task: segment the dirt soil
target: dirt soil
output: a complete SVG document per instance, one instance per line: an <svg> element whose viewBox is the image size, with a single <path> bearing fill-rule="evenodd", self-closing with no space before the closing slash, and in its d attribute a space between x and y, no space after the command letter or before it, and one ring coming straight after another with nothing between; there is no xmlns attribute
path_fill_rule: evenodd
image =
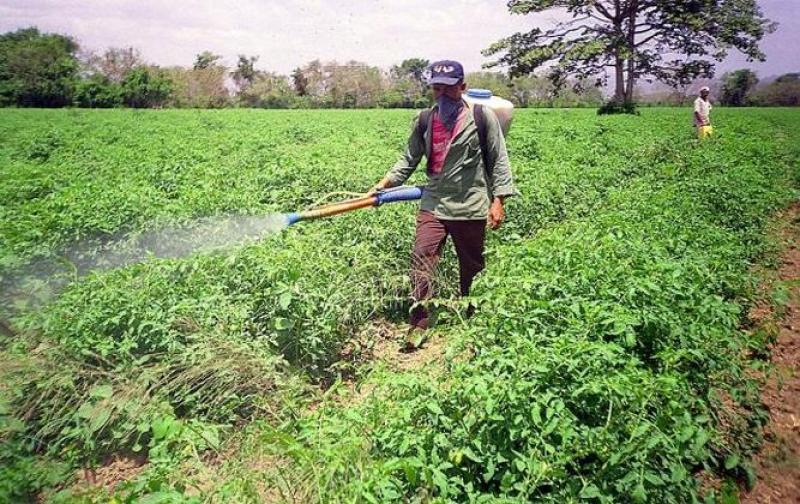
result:
<svg viewBox="0 0 800 504"><path fill-rule="evenodd" d="M402 350L404 332L395 337L383 339L376 343L373 352L375 359L386 364L388 368L397 371L412 371L421 369L430 364L443 358L446 347L446 341L444 337L433 330L421 347L413 351Z"/></svg>
<svg viewBox="0 0 800 504"><path fill-rule="evenodd" d="M344 377L349 381L357 381L355 374L356 368L369 369L377 365L384 365L387 369L398 372L413 371L419 370L434 362L442 359L446 349L446 340L437 329L430 330L427 339L421 347L413 351L407 351L403 349L405 335L409 328L407 324L397 324L383 319L379 319L369 323L358 337L351 342L342 353L340 360L348 363L352 368L353 373Z"/></svg>
<svg viewBox="0 0 800 504"><path fill-rule="evenodd" d="M781 235L787 247L781 259L776 285L783 286L788 296L788 303L775 314L779 327L778 337L771 347L771 359L774 369L762 392L762 401L769 410L770 420L765 429L765 443L753 461L758 479L752 491L741 494L740 501L744 504L757 504L800 503L800 202L788 209L786 223ZM754 318L769 318L762 305Z"/></svg>
<svg viewBox="0 0 800 504"><path fill-rule="evenodd" d="M96 468L92 469L83 469L78 472L77 477L78 481L74 488L81 488L102 487L108 490L113 490L118 484L135 478L138 474L144 470L146 463L146 456L142 454L135 455L114 455L105 460L103 464Z"/></svg>

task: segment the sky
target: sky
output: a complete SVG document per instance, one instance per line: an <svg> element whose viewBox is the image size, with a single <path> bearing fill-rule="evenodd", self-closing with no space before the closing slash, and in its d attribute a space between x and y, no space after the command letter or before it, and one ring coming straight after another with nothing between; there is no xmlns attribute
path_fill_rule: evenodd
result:
<svg viewBox="0 0 800 504"><path fill-rule="evenodd" d="M42 31L63 33L75 37L85 49L100 51L108 47L137 47L146 61L164 66L190 66L197 54L205 50L222 55L225 63L233 67L238 54L258 55L257 68L287 74L294 68L315 59L345 61L356 60L387 69L407 58L420 57L432 60L447 58L461 60L467 72L477 70L490 59L481 56L481 50L505 36L537 26L545 28L558 20L558 13L521 16L508 14L505 0L268 0L65 0L0 0L0 33L35 25ZM762 46L768 57L765 63L749 63L736 52L718 67L718 72L747 66L765 77L800 70L800 0L759 0L767 17L779 23L778 31L764 39Z"/></svg>

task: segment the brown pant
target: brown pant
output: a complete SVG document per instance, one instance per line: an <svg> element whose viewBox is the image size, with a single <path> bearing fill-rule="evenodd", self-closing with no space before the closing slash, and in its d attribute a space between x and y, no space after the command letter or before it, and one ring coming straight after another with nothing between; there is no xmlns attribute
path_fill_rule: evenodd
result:
<svg viewBox="0 0 800 504"><path fill-rule="evenodd" d="M417 216L415 241L412 256L412 270L411 277L413 285L412 296L415 302L429 299L432 294L432 279L448 234L452 237L459 263L460 291L461 296L468 296L474 277L486 266L483 254L486 229L486 220L445 220L436 218L432 212L420 211ZM410 321L411 326L427 329L429 325L428 312L422 307L416 307L412 310Z"/></svg>

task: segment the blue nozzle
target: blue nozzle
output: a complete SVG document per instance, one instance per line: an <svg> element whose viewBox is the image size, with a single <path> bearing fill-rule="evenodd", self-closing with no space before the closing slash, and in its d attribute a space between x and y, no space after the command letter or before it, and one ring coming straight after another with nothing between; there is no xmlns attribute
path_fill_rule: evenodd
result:
<svg viewBox="0 0 800 504"><path fill-rule="evenodd" d="M421 199L423 191L422 187L416 186L407 187L403 186L398 188L388 189L377 193L375 205L379 206L385 203L388 203L400 201L407 201Z"/></svg>
<svg viewBox="0 0 800 504"><path fill-rule="evenodd" d="M300 214L296 212L292 212L292 213L285 214L287 223L290 226L300 221L302 219L301 218Z"/></svg>

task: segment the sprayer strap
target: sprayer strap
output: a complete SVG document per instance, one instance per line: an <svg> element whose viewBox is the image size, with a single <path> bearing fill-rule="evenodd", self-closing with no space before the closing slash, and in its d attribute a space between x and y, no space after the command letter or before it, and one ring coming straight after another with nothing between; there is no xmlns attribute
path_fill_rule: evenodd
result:
<svg viewBox="0 0 800 504"><path fill-rule="evenodd" d="M489 156L487 126L483 107L480 103L473 106L473 114L477 129L482 156L484 163L484 167L488 177L490 178L495 164L489 162ZM431 121L432 109L424 109L420 114L416 130L419 137L426 146L426 159L430 162L432 143L425 141L425 134ZM488 179L486 183L491 183Z"/></svg>
<svg viewBox="0 0 800 504"><path fill-rule="evenodd" d="M482 104L474 104L474 118L476 125L479 139L479 143L486 172L489 177L487 180L487 184L491 183L490 179L494 168L494 163L489 164L489 154L487 134L487 128L485 115Z"/></svg>
<svg viewBox="0 0 800 504"><path fill-rule="evenodd" d="M426 144L426 158L430 159L432 143L426 143L425 136L428 126L431 121L432 109L425 109L420 112L419 119L417 125L417 134L421 141Z"/></svg>

